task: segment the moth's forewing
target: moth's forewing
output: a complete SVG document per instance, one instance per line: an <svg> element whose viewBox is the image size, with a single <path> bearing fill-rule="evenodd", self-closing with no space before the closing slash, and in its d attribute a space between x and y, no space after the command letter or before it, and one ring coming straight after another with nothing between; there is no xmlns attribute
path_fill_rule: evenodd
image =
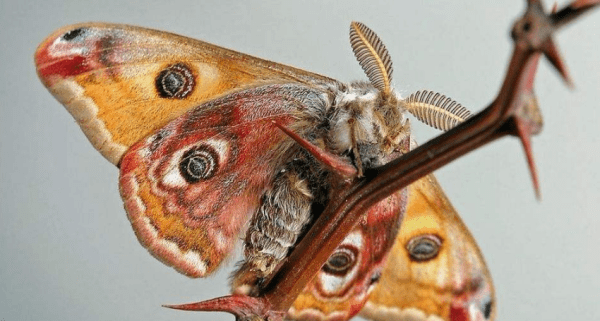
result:
<svg viewBox="0 0 600 321"><path fill-rule="evenodd" d="M165 32L124 25L100 23L86 23L64 27L51 35L36 49L35 58L38 75L54 96L67 107L93 145L111 162L116 165L124 153L130 146L166 125L170 121L202 103L231 92L270 83L318 83L335 82L329 78L225 49L200 41Z"/></svg>

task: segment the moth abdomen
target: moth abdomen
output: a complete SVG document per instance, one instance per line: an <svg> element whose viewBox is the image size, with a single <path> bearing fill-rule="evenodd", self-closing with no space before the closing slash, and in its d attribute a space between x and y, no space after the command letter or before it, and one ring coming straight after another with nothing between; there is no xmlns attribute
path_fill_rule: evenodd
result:
<svg viewBox="0 0 600 321"><path fill-rule="evenodd" d="M289 249L293 247L304 232L306 226L312 218L313 203L322 196L315 196L315 183L310 168L306 162L305 153L301 152L276 175L276 176L270 189L263 195L259 209L253 216L245 237L244 261L234 275L232 286L235 292L253 295L257 294L264 279L269 277L288 254Z"/></svg>

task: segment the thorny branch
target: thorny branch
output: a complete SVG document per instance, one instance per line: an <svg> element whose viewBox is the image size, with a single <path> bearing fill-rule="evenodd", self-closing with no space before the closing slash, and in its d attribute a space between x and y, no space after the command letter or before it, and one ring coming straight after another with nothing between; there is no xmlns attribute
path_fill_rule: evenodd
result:
<svg viewBox="0 0 600 321"><path fill-rule="evenodd" d="M553 10L550 14L545 13L540 0L528 0L526 10L522 17L515 22L511 34L515 44L505 79L497 96L488 107L465 122L385 166L365 173L364 177L349 184L338 187L332 200L259 297L233 295L202 302L168 307L187 310L224 311L232 313L240 320L281 320L299 294L324 264L358 219L369 207L419 178L484 145L507 135L517 136L521 141L527 157L536 194L539 189L530 144L530 136L537 134L541 128L541 116L533 94L533 80L540 55L545 55L567 83L571 83L552 35L555 31L576 19L579 15L600 4L600 0L576 0L559 11Z"/></svg>

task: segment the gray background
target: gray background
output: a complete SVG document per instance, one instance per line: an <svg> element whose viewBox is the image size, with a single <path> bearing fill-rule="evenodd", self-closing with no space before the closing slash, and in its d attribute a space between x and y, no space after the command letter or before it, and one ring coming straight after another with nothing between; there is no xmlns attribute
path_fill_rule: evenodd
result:
<svg viewBox="0 0 600 321"><path fill-rule="evenodd" d="M396 1L390 4L377 1L306 1L286 2L168 1L152 3L134 0L123 3L107 0L95 3L46 1L24 3L2 0L0 8L0 143L0 321L39 320L234 320L230 315L189 313L160 308L160 304L188 302L227 294L226 279L232 265L208 279L190 280L155 260L138 243L125 216L117 188L118 171L93 149L69 114L54 100L37 79L32 58L36 45L59 26L84 21L107 21L133 24L175 32L268 59L292 65L346 81L365 78L351 52L347 37L350 20L362 21L378 33L387 46L394 60L396 86L404 95L425 87L445 93L478 111L496 95L512 48L507 31L524 6L524 1ZM481 246L496 283L500 320L600 320L600 260L598 252L600 223L599 140L600 36L600 12L594 12L560 33L557 38L576 85L576 91L569 91L543 60L535 84L545 118L544 133L533 141L544 196L542 202L535 201L523 154L517 140L507 138L475 152L438 171L437 176ZM413 123L421 142L436 133Z"/></svg>

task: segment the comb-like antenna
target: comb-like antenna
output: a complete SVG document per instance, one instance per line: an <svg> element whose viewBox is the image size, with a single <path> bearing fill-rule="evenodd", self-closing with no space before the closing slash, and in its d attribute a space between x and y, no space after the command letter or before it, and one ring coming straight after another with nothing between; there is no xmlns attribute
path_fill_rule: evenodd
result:
<svg viewBox="0 0 600 321"><path fill-rule="evenodd" d="M448 97L439 93L423 90L412 94L404 101L405 107L408 111L420 121L430 126L440 130L447 131L465 120L471 116L470 111L460 104Z"/></svg>
<svg viewBox="0 0 600 321"><path fill-rule="evenodd" d="M386 48L378 36L370 29L360 22L352 22L350 28L350 40L353 51L357 59L373 86L385 94L391 93L391 85L393 68L390 56Z"/></svg>

